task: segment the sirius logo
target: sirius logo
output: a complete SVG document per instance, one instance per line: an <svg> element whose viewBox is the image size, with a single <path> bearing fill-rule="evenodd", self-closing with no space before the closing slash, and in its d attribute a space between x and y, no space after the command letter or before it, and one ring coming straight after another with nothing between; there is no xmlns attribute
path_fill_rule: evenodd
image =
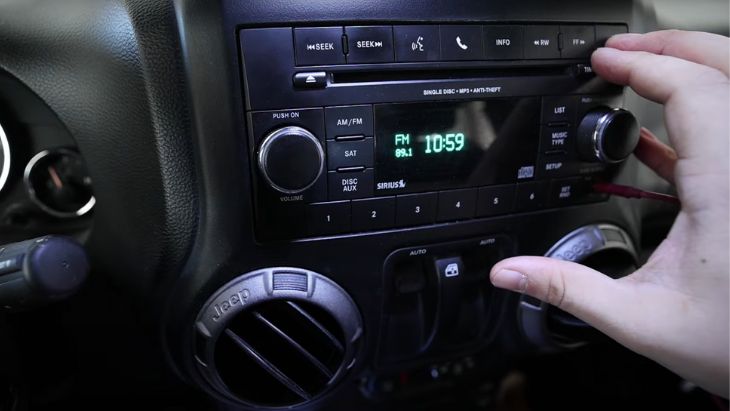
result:
<svg viewBox="0 0 730 411"><path fill-rule="evenodd" d="M406 182L402 179L398 181L384 182L382 182L377 184L377 190L401 189L406 187Z"/></svg>

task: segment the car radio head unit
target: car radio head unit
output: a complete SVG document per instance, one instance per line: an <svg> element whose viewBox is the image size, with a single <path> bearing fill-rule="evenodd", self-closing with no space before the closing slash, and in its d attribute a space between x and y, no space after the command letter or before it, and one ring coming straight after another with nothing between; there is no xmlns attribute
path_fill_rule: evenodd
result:
<svg viewBox="0 0 730 411"><path fill-rule="evenodd" d="M625 25L418 25L241 29L239 33L246 88L245 95L254 181L257 238L265 240L326 236L481 218L605 200L590 189L594 180L611 178L638 141L638 124L631 114L621 109L624 91L593 76L589 62L590 52L612 34L626 31Z"/></svg>

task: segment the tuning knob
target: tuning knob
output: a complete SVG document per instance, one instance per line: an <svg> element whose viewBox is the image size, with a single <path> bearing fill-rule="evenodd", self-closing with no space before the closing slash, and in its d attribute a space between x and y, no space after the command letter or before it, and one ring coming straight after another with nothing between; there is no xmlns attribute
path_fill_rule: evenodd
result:
<svg viewBox="0 0 730 411"><path fill-rule="evenodd" d="M581 159L592 162L617 163L625 160L634 150L639 140L639 126L635 117L627 110L616 108L603 107L591 111L584 116L579 125L577 135L577 148Z"/></svg>
<svg viewBox="0 0 730 411"><path fill-rule="evenodd" d="M323 171L325 158L324 151L320 142L312 133L300 127L289 126L275 130L265 137L259 148L258 161L260 170L267 183L274 189L285 194L298 194L310 188L317 180Z"/></svg>

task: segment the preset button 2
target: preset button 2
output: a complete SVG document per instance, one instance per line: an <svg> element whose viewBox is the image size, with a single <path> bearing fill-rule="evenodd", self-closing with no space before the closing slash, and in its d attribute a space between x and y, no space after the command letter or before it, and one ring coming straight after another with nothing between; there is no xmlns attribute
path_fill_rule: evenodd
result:
<svg viewBox="0 0 730 411"><path fill-rule="evenodd" d="M355 231L360 231L375 230L393 227L395 222L395 197L387 197L383 198L377 198L352 201L352 229Z"/></svg>

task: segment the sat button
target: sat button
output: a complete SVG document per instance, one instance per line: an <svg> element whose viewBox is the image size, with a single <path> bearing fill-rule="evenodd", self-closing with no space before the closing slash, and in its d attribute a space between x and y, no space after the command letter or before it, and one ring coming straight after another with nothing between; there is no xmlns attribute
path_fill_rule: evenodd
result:
<svg viewBox="0 0 730 411"><path fill-rule="evenodd" d="M359 141L327 141L327 154L328 166L330 170L335 170L341 168L362 166L363 167L373 167L373 138L367 138Z"/></svg>

